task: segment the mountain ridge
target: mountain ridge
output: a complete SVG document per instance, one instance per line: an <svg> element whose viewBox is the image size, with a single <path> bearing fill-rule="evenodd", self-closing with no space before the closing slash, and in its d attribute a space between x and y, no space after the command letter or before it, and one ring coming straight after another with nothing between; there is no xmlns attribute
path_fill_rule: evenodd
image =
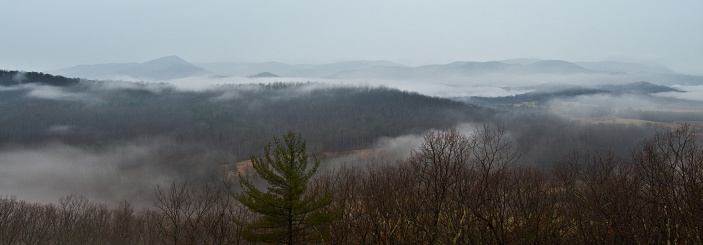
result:
<svg viewBox="0 0 703 245"><path fill-rule="evenodd" d="M177 56L173 55L159 58L140 63L133 62L123 63L111 63L88 65L79 65L53 71L50 71L50 73L64 76L103 80L117 79L127 77L138 79L154 80L158 81L182 78L199 75L203 75L210 72L200 67L194 65Z"/></svg>
<svg viewBox="0 0 703 245"><path fill-rule="evenodd" d="M534 84L538 82L565 81L579 75L594 76L591 80L602 80L602 83L619 84L634 81L652 81L657 84L668 85L703 85L703 76L688 75L674 72L666 68L632 63L616 62L573 62L562 60L516 59L497 61L458 61L442 64L432 64L416 66L408 66L390 61L380 60L362 60L317 64L290 64L278 62L243 63L227 62L191 63L177 56L167 56L141 63L115 63L74 66L49 73L70 77L106 80L138 79L160 81L207 75L218 77L246 77L265 72L288 78L307 78L367 80L371 79L390 80L421 80L436 81L447 80L454 81L471 80L480 82L484 76L510 76L514 80ZM551 76L544 79L544 75Z"/></svg>

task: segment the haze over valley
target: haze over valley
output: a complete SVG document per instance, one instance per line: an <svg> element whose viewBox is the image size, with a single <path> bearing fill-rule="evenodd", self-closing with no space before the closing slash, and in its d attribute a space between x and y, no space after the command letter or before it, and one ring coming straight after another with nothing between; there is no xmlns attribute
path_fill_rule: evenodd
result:
<svg viewBox="0 0 703 245"><path fill-rule="evenodd" d="M624 158L638 141L651 134L657 128L664 129L685 122L703 126L703 102L694 98L703 84L703 77L676 73L665 68L625 63L599 62L586 63L550 60L521 59L487 62L457 62L413 67L385 61L355 61L315 65L272 63L190 63L177 56L168 56L144 62L80 65L57 70L50 74L33 72L3 71L0 81L2 85L4 124L1 142L5 146L4 161L13 166L4 172L4 191L32 201L51 201L77 190L72 186L81 186L79 194L111 202L132 198L148 201L149 191L118 191L150 188L176 180L199 180L223 178L222 167L245 161L269 139L263 135L279 135L291 130L304 134L310 142L310 149L333 156L327 160L332 167L346 160L335 160L339 153L370 149L385 149L397 139L405 139L406 148L391 156L406 157L427 130L491 123L506 125L516 141L522 142L521 153L528 164L546 170L573 150L614 148ZM79 176L67 178L91 184L54 185L48 190L36 187L30 192L24 180L62 178L49 173L27 172L19 167L24 164L69 164L60 169L80 168ZM44 159L67 159L56 161L25 163L22 157L27 154ZM572 145L559 137L588 137ZM161 176L145 182L130 180L145 175ZM593 132L609 136L599 139L588 139ZM628 129L616 135L602 132L618 129ZM107 164L110 170L100 169L100 164ZM542 135L533 135L541 127ZM407 142L409 135L415 142Z"/></svg>
<svg viewBox="0 0 703 245"><path fill-rule="evenodd" d="M703 36L696 24L703 23L701 2L605 1L562 2L546 0L526 2L313 1L272 3L263 1L165 2L51 2L30 0L2 2L0 50L0 244L257 244L261 242L297 244L562 244L703 243L703 144Z"/></svg>

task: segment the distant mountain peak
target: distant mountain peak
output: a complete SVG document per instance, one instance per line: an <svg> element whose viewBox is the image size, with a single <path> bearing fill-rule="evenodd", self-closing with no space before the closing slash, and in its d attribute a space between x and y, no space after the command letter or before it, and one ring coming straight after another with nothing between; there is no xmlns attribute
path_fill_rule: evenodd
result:
<svg viewBox="0 0 703 245"><path fill-rule="evenodd" d="M199 75L208 74L207 70L192 64L176 55L171 55L158 58L141 63L116 63L88 65L81 65L54 71L56 74L73 77L79 77L91 79L121 79L124 77L130 77L138 79L159 80L166 80L182 78Z"/></svg>
<svg viewBox="0 0 703 245"><path fill-rule="evenodd" d="M164 56L160 58L155 59L155 60L162 59L174 59L183 60L182 58L177 55L167 55L169 56Z"/></svg>
<svg viewBox="0 0 703 245"><path fill-rule="evenodd" d="M177 79L197 75L201 75L207 73L205 69L201 68L190 63L179 57L180 56L167 56L152 60L127 68L120 71L120 73L136 78L144 79L163 80Z"/></svg>
<svg viewBox="0 0 703 245"><path fill-rule="evenodd" d="M500 62L508 64L522 65L526 65L542 61L541 59L522 58L517 58L513 59L501 60Z"/></svg>
<svg viewBox="0 0 703 245"><path fill-rule="evenodd" d="M145 62L138 65L139 66L166 66L181 65L197 67L178 56L172 55L174 56L167 56L148 61Z"/></svg>
<svg viewBox="0 0 703 245"><path fill-rule="evenodd" d="M257 74L248 76L250 78L257 78L274 77L281 77L277 75L269 72L262 72Z"/></svg>

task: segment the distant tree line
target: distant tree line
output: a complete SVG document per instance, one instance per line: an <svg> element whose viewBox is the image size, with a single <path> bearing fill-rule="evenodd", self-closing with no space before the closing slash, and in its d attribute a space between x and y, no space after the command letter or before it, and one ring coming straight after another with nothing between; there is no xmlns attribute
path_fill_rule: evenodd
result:
<svg viewBox="0 0 703 245"><path fill-rule="evenodd" d="M27 83L39 83L56 86L67 86L74 85L80 82L80 79L74 78L67 78L62 76L58 76L37 72L10 71L4 70L0 70L0 85L9 86Z"/></svg>
<svg viewBox="0 0 703 245"><path fill-rule="evenodd" d="M504 127L491 125L478 126L474 132L467 135L453 129L429 132L424 137L422 144L405 159L389 160L369 159L364 166L345 165L318 175L310 183L309 190L333 195L333 202L325 208L340 211L327 230L328 244L571 244L703 243L700 236L703 224L703 150L696 132L688 123L674 129L659 132L638 144L630 158L619 158L608 152L577 152L561 161L552 171L539 171L525 164ZM193 188L185 183L158 188L153 206L137 212L127 201L111 208L76 196L67 196L55 204L35 204L8 197L0 199L0 243L9 244L249 244L242 236L243 226L234 221L256 220L258 216L240 203L220 187Z"/></svg>
<svg viewBox="0 0 703 245"><path fill-rule="evenodd" d="M481 96L455 98L455 100L485 106L506 105L523 104L521 103L532 102L543 105L552 100L562 98L568 98L578 96L586 95L605 94L610 92L606 90L591 88L572 88L557 91L543 92L542 91L532 92L501 97L479 97Z"/></svg>
<svg viewBox="0 0 703 245"><path fill-rule="evenodd" d="M536 91L527 92L513 95L498 97L483 97L479 96L467 97L455 97L454 100L485 106L508 106L517 105L525 103L535 103L539 105L545 105L549 102L556 99L562 99L566 100L581 96L598 95L598 94L618 96L623 95L638 95L646 99L654 99L650 94L665 92L683 92L677 89L665 86L653 84L645 81L636 82L619 85L603 85L592 87L582 87L578 86L566 87L560 87L556 85L550 88L547 84L541 88L535 87ZM678 101L674 99L656 98L660 101Z"/></svg>

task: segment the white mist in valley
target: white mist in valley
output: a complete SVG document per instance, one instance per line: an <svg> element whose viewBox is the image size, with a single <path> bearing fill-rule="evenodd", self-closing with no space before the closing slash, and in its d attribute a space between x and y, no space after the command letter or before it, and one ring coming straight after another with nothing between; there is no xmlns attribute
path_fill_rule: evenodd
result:
<svg viewBox="0 0 703 245"><path fill-rule="evenodd" d="M20 199L36 202L56 202L63 196L72 194L85 196L93 200L114 204L123 200L130 200L141 204L157 184L166 184L169 178L166 173L155 164L155 142L144 142L132 145L113 146L109 149L95 150L80 148L60 143L48 143L37 146L5 147L0 152L0 186L0 192L8 196L15 196Z"/></svg>

